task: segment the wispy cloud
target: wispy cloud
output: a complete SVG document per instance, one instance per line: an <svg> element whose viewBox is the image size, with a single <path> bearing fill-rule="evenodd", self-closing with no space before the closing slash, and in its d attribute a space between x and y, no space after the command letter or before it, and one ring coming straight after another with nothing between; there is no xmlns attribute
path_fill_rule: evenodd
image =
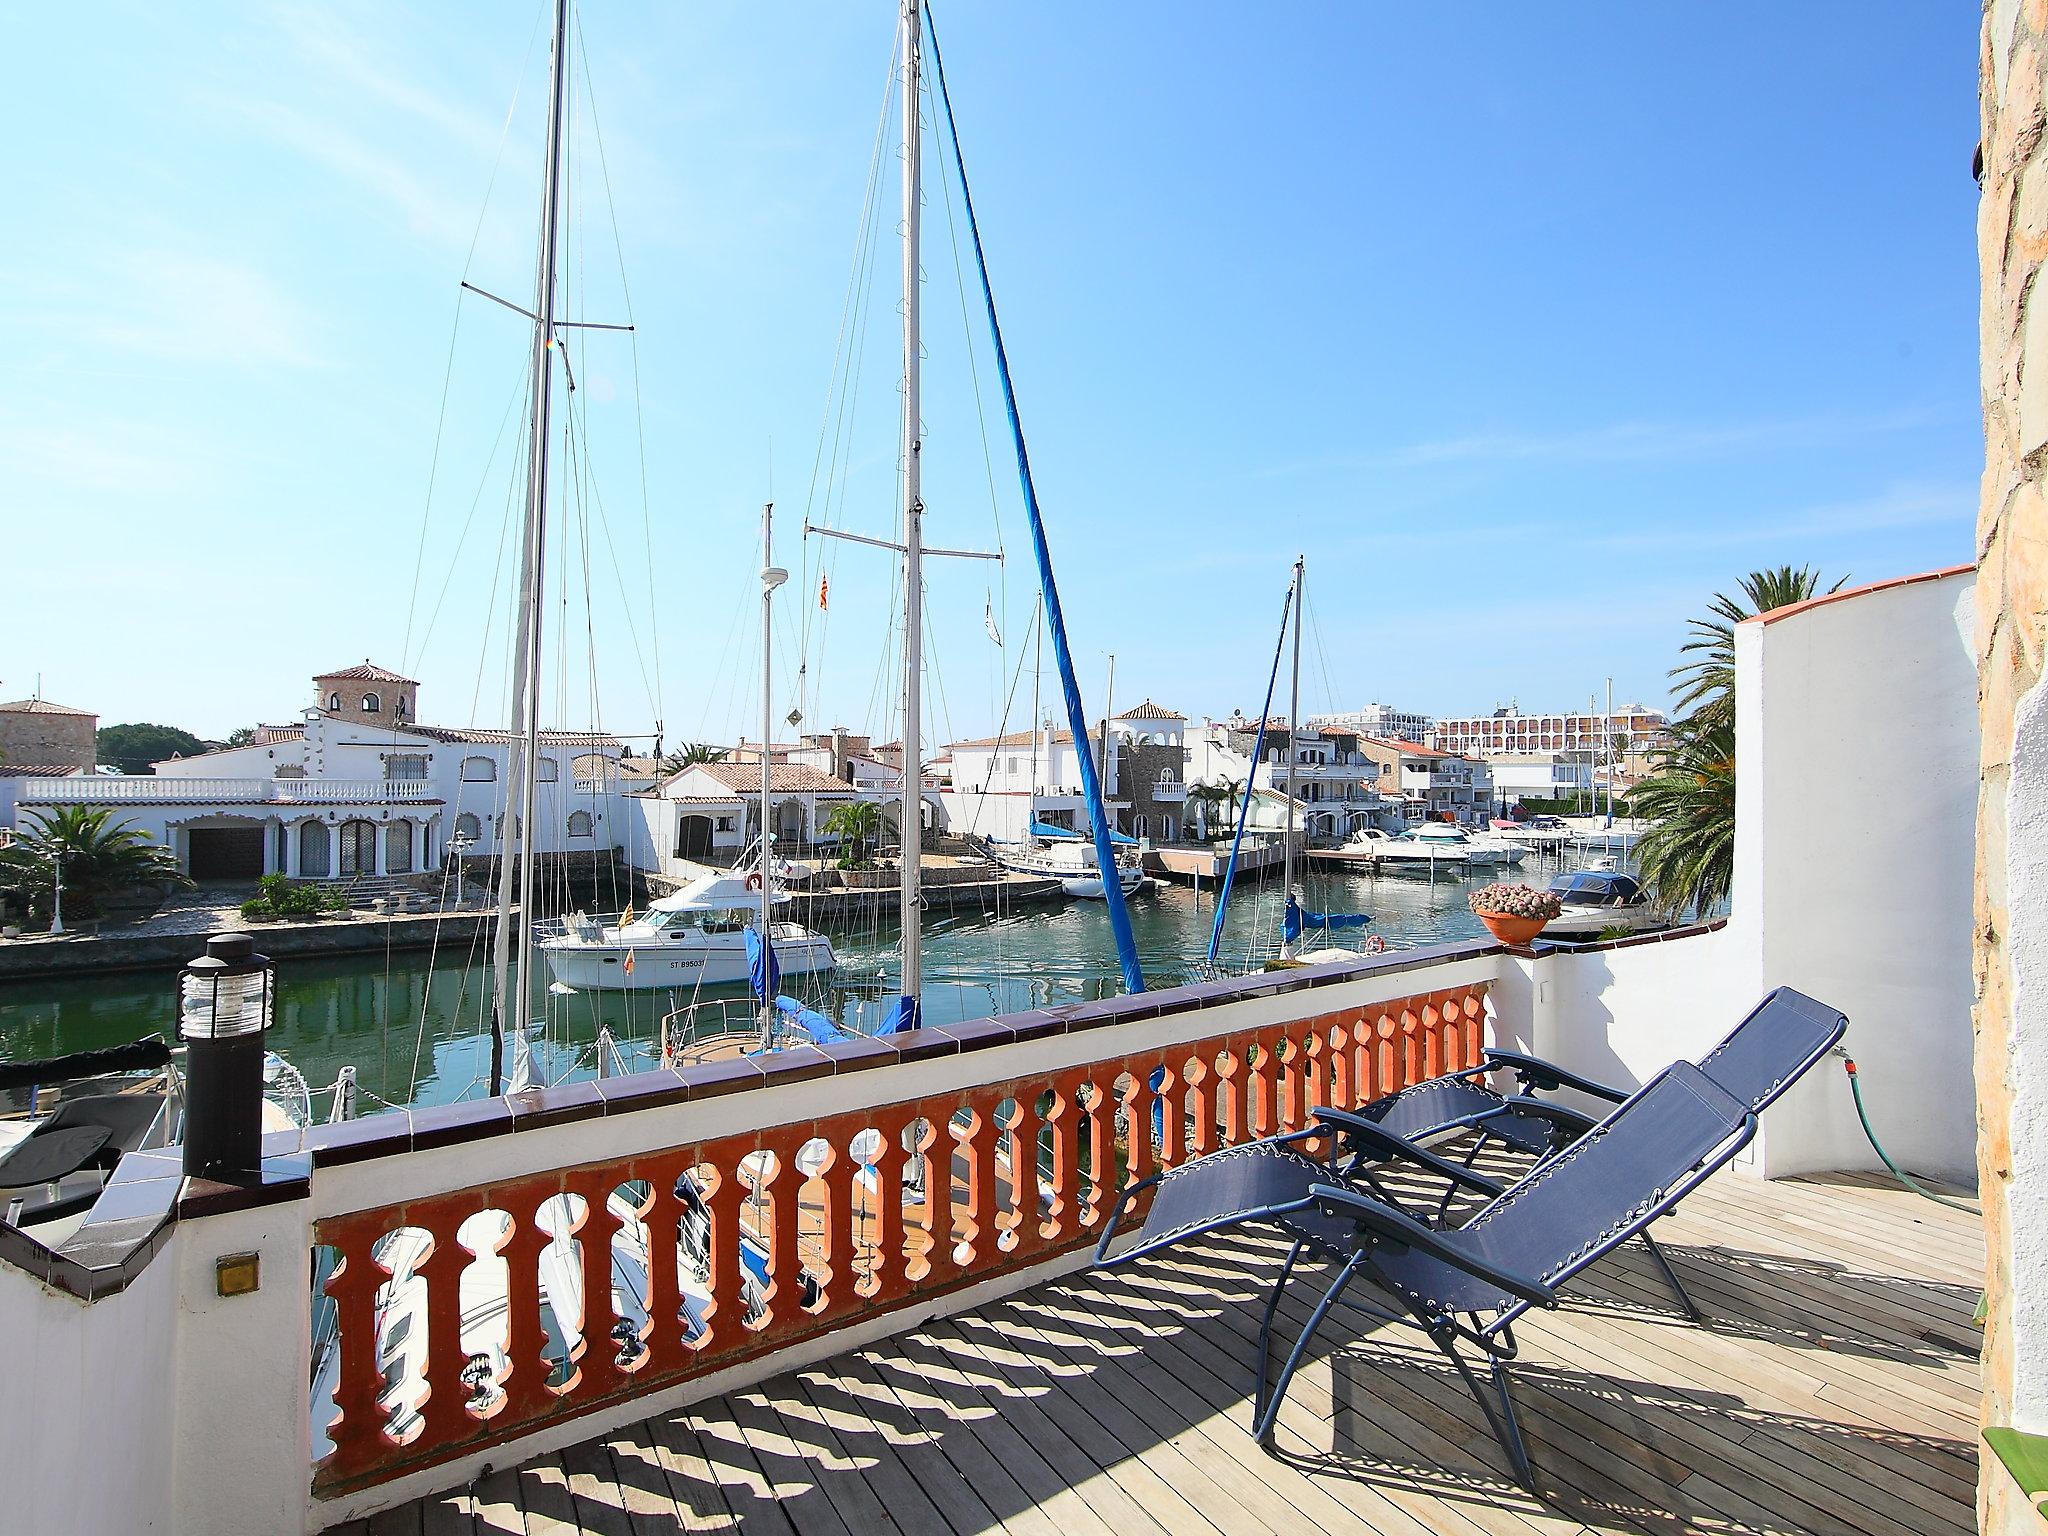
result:
<svg viewBox="0 0 2048 1536"><path fill-rule="evenodd" d="M39 271L28 280L30 301L22 305L23 328L44 338L56 362L74 356L114 355L175 363L182 370L221 365L256 369L321 365L323 328L312 310L268 272L246 257L169 239L161 244L126 249L89 264L85 270Z"/></svg>
<svg viewBox="0 0 2048 1536"><path fill-rule="evenodd" d="M1813 541L1952 524L1967 529L1975 516L1977 488L1973 481L1951 484L1901 483L1864 498L1710 521L1666 522L1656 526L1615 531L1586 539L1589 545L1617 550L1682 551L1775 546L1791 541Z"/></svg>
<svg viewBox="0 0 2048 1536"><path fill-rule="evenodd" d="M1403 466L1476 463L1535 462L1588 464L1656 462L1724 457L1785 449L1900 429L1926 419L1926 412L1899 411L1864 417L1829 416L1723 423L1636 421L1547 433L1499 432L1472 434L1407 445L1389 452L1385 462Z"/></svg>

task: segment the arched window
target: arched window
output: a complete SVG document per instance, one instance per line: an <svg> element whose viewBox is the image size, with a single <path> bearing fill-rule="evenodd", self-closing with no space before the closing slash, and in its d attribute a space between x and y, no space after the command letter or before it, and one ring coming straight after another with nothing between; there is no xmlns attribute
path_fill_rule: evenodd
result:
<svg viewBox="0 0 2048 1536"><path fill-rule="evenodd" d="M475 813L465 812L457 817L455 824L455 838L466 840L467 845L473 846L482 839L482 826L480 818Z"/></svg>
<svg viewBox="0 0 2048 1536"><path fill-rule="evenodd" d="M386 843L386 872L393 874L409 874L414 868L413 825L412 821L400 819L389 823L385 829Z"/></svg>
<svg viewBox="0 0 2048 1536"><path fill-rule="evenodd" d="M471 756L463 759L459 775L464 782L495 782L495 764L493 758L482 756Z"/></svg>
<svg viewBox="0 0 2048 1536"><path fill-rule="evenodd" d="M352 820L341 824L340 836L339 874L344 877L376 873L376 825L366 820Z"/></svg>
<svg viewBox="0 0 2048 1536"><path fill-rule="evenodd" d="M366 692L362 697L361 708L364 713L376 713L380 711L381 705L379 695L374 692Z"/></svg>
<svg viewBox="0 0 2048 1536"><path fill-rule="evenodd" d="M559 780L559 760L551 757L543 756L536 759L536 780L542 782L553 782Z"/></svg>
<svg viewBox="0 0 2048 1536"><path fill-rule="evenodd" d="M300 824L299 875L306 877L326 877L330 872L330 842L326 826L319 821L309 820Z"/></svg>
<svg viewBox="0 0 2048 1536"><path fill-rule="evenodd" d="M331 692L328 697L327 708L330 712L338 712L342 707L341 695L337 692Z"/></svg>
<svg viewBox="0 0 2048 1536"><path fill-rule="evenodd" d="M592 815L587 811L577 810L569 815L567 825L567 835L571 838L589 838L594 835Z"/></svg>

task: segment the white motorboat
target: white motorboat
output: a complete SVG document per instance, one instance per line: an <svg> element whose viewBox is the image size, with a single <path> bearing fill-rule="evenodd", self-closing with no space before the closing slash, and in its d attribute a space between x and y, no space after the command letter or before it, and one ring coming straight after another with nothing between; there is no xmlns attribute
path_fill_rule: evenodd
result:
<svg viewBox="0 0 2048 1536"><path fill-rule="evenodd" d="M1462 829L1448 822L1425 822L1396 837L1369 827L1353 834L1345 846L1351 850L1371 853L1384 867L1401 872L1428 872L1438 869L1454 872L1469 868L1506 866L1514 861L1506 845L1481 845Z"/></svg>
<svg viewBox="0 0 2048 1536"><path fill-rule="evenodd" d="M1556 852L1571 842L1574 835L1572 828L1562 818L1548 815L1538 815L1519 821L1503 817L1491 820L1490 830L1497 837L1510 843L1541 851Z"/></svg>
<svg viewBox="0 0 2048 1536"><path fill-rule="evenodd" d="M1058 879L1067 895L1082 899L1105 899L1093 844L1078 837L1072 839L1037 837L1022 843L1000 843L990 840L983 852L998 866L1011 872ZM1152 883L1133 853L1117 860L1118 881L1127 896L1148 888Z"/></svg>
<svg viewBox="0 0 2048 1536"><path fill-rule="evenodd" d="M1636 877L1614 869L1582 869L1555 876L1547 889L1563 903L1560 916L1550 921L1542 931L1545 938L1589 938L1613 931L1636 932L1663 926L1665 921Z"/></svg>
<svg viewBox="0 0 2048 1536"><path fill-rule="evenodd" d="M652 902L643 917L609 924L578 914L544 929L538 945L555 980L574 989L640 990L745 983L750 975L745 929L763 900L759 869L750 872L724 871L703 875L673 895ZM832 971L839 964L827 938L794 922L774 922L770 934L781 975L790 976ZM780 905L791 898L774 891L770 905Z"/></svg>

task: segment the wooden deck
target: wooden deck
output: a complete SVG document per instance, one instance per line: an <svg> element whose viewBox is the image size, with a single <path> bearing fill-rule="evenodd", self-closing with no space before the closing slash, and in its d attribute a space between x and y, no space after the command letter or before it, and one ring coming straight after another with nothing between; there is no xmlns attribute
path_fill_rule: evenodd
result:
<svg viewBox="0 0 2048 1536"><path fill-rule="evenodd" d="M1925 1536L1974 1530L1978 1334L1971 1321L1984 1267L1977 1221L1862 1175L1766 1184L1726 1174L1693 1196L1657 1233L1712 1325L1687 1325L1640 1253L1614 1255L1580 1278L1563 1309L1525 1321L1515 1394L1544 1496L1533 1499L1512 1480L1475 1404L1435 1354L1340 1313L1292 1390L1273 1457L1248 1437L1260 1277L1270 1275L1277 1243L1263 1237L1227 1237L1105 1275L1081 1274L486 1478L468 1490L379 1515L367 1531L572 1533L747 1532L1200 1536L1296 1531L1368 1533L1852 1532L1862 1536Z"/></svg>

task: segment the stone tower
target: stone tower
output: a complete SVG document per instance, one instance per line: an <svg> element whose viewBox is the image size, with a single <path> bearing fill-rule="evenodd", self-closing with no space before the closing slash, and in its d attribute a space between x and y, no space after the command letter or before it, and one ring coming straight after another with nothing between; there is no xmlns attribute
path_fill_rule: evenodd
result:
<svg viewBox="0 0 2048 1536"><path fill-rule="evenodd" d="M365 660L363 664L315 676L316 707L330 718L386 728L401 729L413 725L417 718L417 682Z"/></svg>

